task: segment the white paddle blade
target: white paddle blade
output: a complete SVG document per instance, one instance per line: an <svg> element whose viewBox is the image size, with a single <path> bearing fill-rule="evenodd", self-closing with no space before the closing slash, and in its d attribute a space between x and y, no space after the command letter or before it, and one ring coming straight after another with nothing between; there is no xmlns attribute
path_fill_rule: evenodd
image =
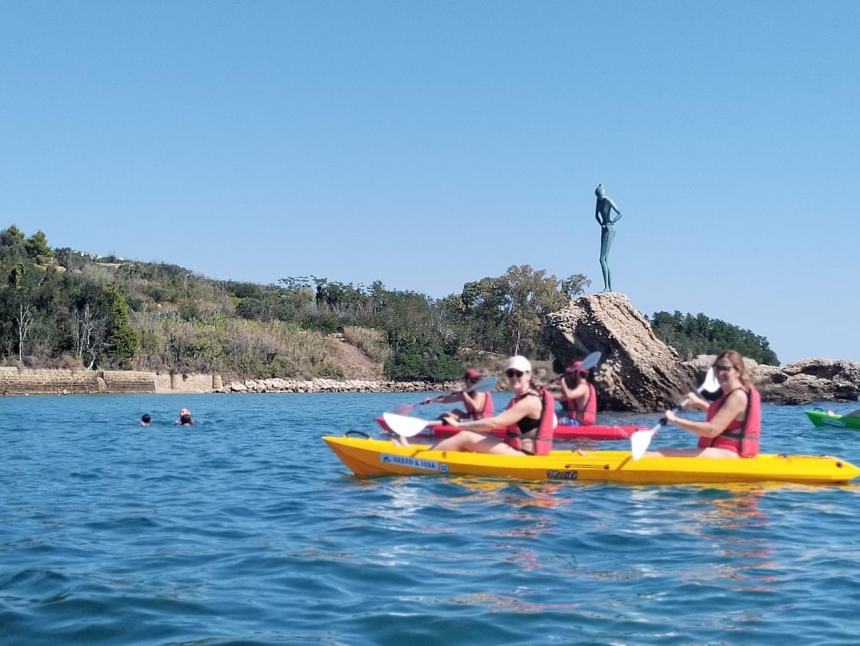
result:
<svg viewBox="0 0 860 646"><path fill-rule="evenodd" d="M713 367L708 370L708 371L703 382L697 391L700 393L704 392L713 393L717 392L720 388L719 382L717 381L715 372Z"/></svg>
<svg viewBox="0 0 860 646"><path fill-rule="evenodd" d="M588 350L582 342L576 337L571 333L562 331L561 333L564 339L576 348L581 352L588 352Z"/></svg>
<svg viewBox="0 0 860 646"><path fill-rule="evenodd" d="M426 426L432 422L418 418L386 412L387 413L383 413L383 418L389 429L393 432L404 437L412 437L420 433Z"/></svg>
<svg viewBox="0 0 860 646"><path fill-rule="evenodd" d="M659 424L653 428L635 431L630 437L631 445L631 456L633 461L637 461L643 457L646 452L655 433L659 428Z"/></svg>
<svg viewBox="0 0 860 646"><path fill-rule="evenodd" d="M595 367L600 360L602 355L600 351L595 351L586 356L582 361L582 363L578 369L585 371Z"/></svg>
<svg viewBox="0 0 860 646"><path fill-rule="evenodd" d="M637 461L643 457L647 450L653 437L657 430L667 422L664 417L659 423L649 430L636 431L630 436L631 444L631 456L634 461ZM720 387L716 379L715 373L713 368L708 370L703 382L697 390L700 394L705 391L713 393L717 391ZM674 410L678 410L684 407L689 399L684 399Z"/></svg>

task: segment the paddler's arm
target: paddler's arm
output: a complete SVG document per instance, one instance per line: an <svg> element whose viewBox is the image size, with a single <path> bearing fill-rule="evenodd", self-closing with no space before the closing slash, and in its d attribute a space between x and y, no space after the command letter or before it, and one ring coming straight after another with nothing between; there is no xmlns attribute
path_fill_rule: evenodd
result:
<svg viewBox="0 0 860 646"><path fill-rule="evenodd" d="M462 399L464 403L471 407L475 410L481 410L483 407L483 401L479 406L478 402L480 393L476 392L474 397L470 395L468 391L462 391Z"/></svg>
<svg viewBox="0 0 860 646"><path fill-rule="evenodd" d="M563 374L559 380L559 384L562 396L561 399L563 400L567 400L572 398L573 389L569 388L565 380L564 376Z"/></svg>
<svg viewBox="0 0 860 646"><path fill-rule="evenodd" d="M581 381L575 388L569 388L563 378L560 383L564 401L565 400L573 400L584 395L588 392L587 382Z"/></svg>
<svg viewBox="0 0 860 646"><path fill-rule="evenodd" d="M539 398L529 397L523 399L512 407L493 417L472 421L459 421L452 416L446 416L445 420L451 425L461 430L468 430L480 432L491 431L498 428L505 428L518 422L525 417L541 413L541 403Z"/></svg>
<svg viewBox="0 0 860 646"><path fill-rule="evenodd" d="M730 423L746 410L747 402L747 394L742 390L736 390L730 395L711 421L697 421L689 420L679 417L671 410L666 411L665 416L668 422L672 423L687 431L699 436L711 438L718 436L727 428Z"/></svg>
<svg viewBox="0 0 860 646"><path fill-rule="evenodd" d="M697 392L691 391L684 397L688 400L684 408L691 408L703 411L707 411L709 407L709 403L700 396Z"/></svg>

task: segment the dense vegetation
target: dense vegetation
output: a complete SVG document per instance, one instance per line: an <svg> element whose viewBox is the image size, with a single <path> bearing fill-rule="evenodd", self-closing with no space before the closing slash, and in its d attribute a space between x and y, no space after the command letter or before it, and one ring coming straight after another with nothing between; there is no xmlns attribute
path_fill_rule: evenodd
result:
<svg viewBox="0 0 860 646"><path fill-rule="evenodd" d="M683 358L691 358L700 354L717 354L726 349L735 349L743 355L762 364L775 365L779 363L776 354L770 349L768 340L749 331L716 319L711 319L701 313L696 316L675 311L673 315L666 312L656 312L650 320L656 336L676 349Z"/></svg>
<svg viewBox="0 0 860 646"><path fill-rule="evenodd" d="M562 280L527 266L511 266L504 275L466 283L461 292L438 300L414 291L389 290L378 280L369 286L337 282L314 276L282 278L276 286L209 280L180 266L97 257L67 248L52 249L41 231L29 237L12 225L0 234L0 359L36 367L88 367L215 372L228 376L341 376L332 333L338 333L384 367L385 374L392 379L452 379L461 375L463 363L519 352L538 359L549 357L540 339L544 316L583 291L590 282L580 273ZM699 328L676 326L660 312L654 318L660 334L683 353L702 346ZM768 348L766 339L699 315L714 330L738 331L736 348L757 359ZM721 332L710 334L713 344L732 338Z"/></svg>

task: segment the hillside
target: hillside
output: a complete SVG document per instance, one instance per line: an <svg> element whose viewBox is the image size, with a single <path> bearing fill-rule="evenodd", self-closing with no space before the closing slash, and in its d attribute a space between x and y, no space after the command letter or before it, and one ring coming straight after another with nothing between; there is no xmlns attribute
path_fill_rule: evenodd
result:
<svg viewBox="0 0 860 646"><path fill-rule="evenodd" d="M51 248L43 231L27 236L13 225L0 232L0 362L22 366L143 370L164 372L217 373L229 378L384 378L394 380L443 381L460 378L465 364L485 364L485 356L523 354L541 361L551 355L541 335L546 316L582 293L590 281L578 273L562 280L526 265L509 267L504 275L467 282L460 292L437 300L415 291L391 290L378 281L369 286L337 282L314 276L285 277L270 285L213 280L178 265L97 256L67 248ZM764 337L700 316L660 315L655 331L671 337L670 343L686 352L707 353L712 345L745 343L745 355L767 364L776 361Z"/></svg>

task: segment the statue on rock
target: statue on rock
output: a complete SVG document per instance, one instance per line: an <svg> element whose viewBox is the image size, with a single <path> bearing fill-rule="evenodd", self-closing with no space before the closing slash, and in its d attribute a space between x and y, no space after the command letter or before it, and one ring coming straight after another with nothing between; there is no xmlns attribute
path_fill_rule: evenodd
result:
<svg viewBox="0 0 860 646"><path fill-rule="evenodd" d="M595 218L601 227L601 238L600 261L604 284L603 292L612 291L610 268L608 262L608 255L615 236L614 224L623 217L613 200L607 195L603 185L599 184L595 191L596 197ZM612 209L617 213L617 217L611 218Z"/></svg>

